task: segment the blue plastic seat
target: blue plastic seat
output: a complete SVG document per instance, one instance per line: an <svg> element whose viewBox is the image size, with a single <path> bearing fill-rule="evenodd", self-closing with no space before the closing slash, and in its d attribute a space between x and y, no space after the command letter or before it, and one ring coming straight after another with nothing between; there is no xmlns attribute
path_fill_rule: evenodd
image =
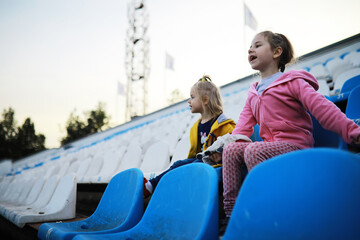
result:
<svg viewBox="0 0 360 240"><path fill-rule="evenodd" d="M321 147L338 148L340 143L340 136L334 132L323 128L316 118L314 118L310 113L313 125L313 133L314 143L314 147Z"/></svg>
<svg viewBox="0 0 360 240"><path fill-rule="evenodd" d="M355 239L360 239L360 203L360 157L356 154L336 149L322 148L304 149L275 157L260 164L250 171L242 186L237 198L229 223L224 236L223 240L236 239Z"/></svg>
<svg viewBox="0 0 360 240"><path fill-rule="evenodd" d="M357 71L356 75L349 78L350 79L345 79L342 81L339 81L335 82L335 85L339 84L340 86L342 82L343 82L339 93L329 98L334 103L348 100L350 92L356 87L360 85L360 77L359 70L357 69L353 69ZM337 87L336 85L335 88Z"/></svg>
<svg viewBox="0 0 360 240"><path fill-rule="evenodd" d="M80 233L85 234L94 233L98 234L108 232L117 232L126 230L136 225L141 219L143 212L143 173L138 169L134 168L119 173L111 179L94 213L89 217L81 221L58 223L45 223L41 225L38 231L38 238L43 240L56 239L71 239L76 235Z"/></svg>
<svg viewBox="0 0 360 240"><path fill-rule="evenodd" d="M347 80L343 85L341 89L341 93L351 92L352 90L358 86L360 86L360 75L356 76L355 76Z"/></svg>
<svg viewBox="0 0 360 240"><path fill-rule="evenodd" d="M193 163L174 169L163 176L154 192L141 221L133 228L127 231L112 234L92 235L78 235L73 240L96 239L207 239L218 239L218 184L216 172L211 166L203 163Z"/></svg>
<svg viewBox="0 0 360 240"><path fill-rule="evenodd" d="M348 101L346 109L346 114L348 118L353 119L359 126L360 122L360 85L359 85L351 91Z"/></svg>
<svg viewBox="0 0 360 240"><path fill-rule="evenodd" d="M260 136L260 128L258 124L256 124L253 128L254 131L253 132L251 136L250 137L250 138L253 142L258 141L263 141L263 140Z"/></svg>
<svg viewBox="0 0 360 240"><path fill-rule="evenodd" d="M360 85L359 85L353 89L350 93L346 107L346 109L345 113L348 118L353 120L357 125L360 125ZM339 146L340 148L345 150L348 149L347 145L343 139L339 137L340 141Z"/></svg>

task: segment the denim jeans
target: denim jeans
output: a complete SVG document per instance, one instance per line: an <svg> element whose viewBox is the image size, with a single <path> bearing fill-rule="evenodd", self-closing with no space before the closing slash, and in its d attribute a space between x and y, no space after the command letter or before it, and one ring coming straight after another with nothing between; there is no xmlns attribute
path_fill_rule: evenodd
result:
<svg viewBox="0 0 360 240"><path fill-rule="evenodd" d="M178 167L188 164L196 162L201 162L203 161L195 158L189 158L191 159L179 160L177 161L172 164L169 169L160 174L154 178L149 180L153 187L155 189L158 183L163 176L164 175L168 172Z"/></svg>

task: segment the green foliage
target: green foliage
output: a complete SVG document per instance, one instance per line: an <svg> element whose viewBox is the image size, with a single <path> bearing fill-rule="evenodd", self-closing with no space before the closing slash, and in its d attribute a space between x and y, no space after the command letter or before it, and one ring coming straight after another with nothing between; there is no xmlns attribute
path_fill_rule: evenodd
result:
<svg viewBox="0 0 360 240"><path fill-rule="evenodd" d="M4 110L2 114L2 118L0 122L0 159L8 158L16 160L37 152L45 149L45 136L41 134L37 135L36 136L35 127L30 118L26 119L21 127L17 127L14 115L15 115L14 109L10 108L8 110Z"/></svg>
<svg viewBox="0 0 360 240"><path fill-rule="evenodd" d="M185 98L179 89L176 89L171 92L170 97L168 100L168 104L170 105L181 101L185 99Z"/></svg>
<svg viewBox="0 0 360 240"><path fill-rule="evenodd" d="M109 121L110 117L106 113L104 109L104 104L100 102L95 110L90 111L85 113L87 119L86 123L80 120L79 116L75 114L75 111L71 113L67 121L66 126L67 136L61 140L61 144L64 145L76 140L87 136L94 133L99 132L104 130L104 128L109 126Z"/></svg>
<svg viewBox="0 0 360 240"><path fill-rule="evenodd" d="M26 118L22 127L18 127L18 130L17 145L21 154L19 157L30 155L32 153L38 152L45 149L45 136L42 134L37 135L36 136L34 123L32 123L30 118Z"/></svg>

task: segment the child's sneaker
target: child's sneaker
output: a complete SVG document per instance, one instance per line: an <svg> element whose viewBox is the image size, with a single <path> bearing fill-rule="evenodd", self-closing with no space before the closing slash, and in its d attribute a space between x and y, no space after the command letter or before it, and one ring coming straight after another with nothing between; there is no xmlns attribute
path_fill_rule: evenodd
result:
<svg viewBox="0 0 360 240"><path fill-rule="evenodd" d="M153 191L151 183L144 177L144 198L148 198L152 193L152 189Z"/></svg>

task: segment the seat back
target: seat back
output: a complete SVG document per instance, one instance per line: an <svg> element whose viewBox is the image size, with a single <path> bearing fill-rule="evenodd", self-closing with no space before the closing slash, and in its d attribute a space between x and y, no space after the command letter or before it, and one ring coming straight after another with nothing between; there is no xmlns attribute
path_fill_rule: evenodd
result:
<svg viewBox="0 0 360 240"><path fill-rule="evenodd" d="M176 161L186 159L188 155L190 147L191 147L190 142L190 137L188 136L184 136L178 143L175 148L171 161L171 163L170 165L174 163Z"/></svg>
<svg viewBox="0 0 360 240"><path fill-rule="evenodd" d="M43 176L39 176L35 181L28 195L24 201L24 205L30 205L34 203L38 197L46 181L46 180Z"/></svg>
<svg viewBox="0 0 360 240"><path fill-rule="evenodd" d="M58 223L45 223L40 226L38 233L38 239L71 239L78 234L93 234L117 232L126 230L136 225L140 220L143 213L143 173L138 169L133 168L119 173L112 178L107 186L101 199L94 213L89 217L81 221Z"/></svg>
<svg viewBox="0 0 360 240"><path fill-rule="evenodd" d="M58 184L59 177L57 176L59 175L54 175L47 179L46 180L41 190L38 195L37 199L36 200L32 205L33 210L34 209L37 209L45 207L48 203L53 195Z"/></svg>
<svg viewBox="0 0 360 240"><path fill-rule="evenodd" d="M340 136L334 132L331 131L323 128L316 118L314 117L310 114L313 125L313 133L314 143L314 147L323 147L338 148L340 141Z"/></svg>
<svg viewBox="0 0 360 240"><path fill-rule="evenodd" d="M110 181L104 192L104 193L95 211L91 217L94 222L107 222L107 228L115 227L122 224L124 229L134 226L141 218L143 211L143 174L139 169L133 168L116 174Z"/></svg>
<svg viewBox="0 0 360 240"><path fill-rule="evenodd" d="M153 172L162 171L166 169L169 166L170 162L169 149L169 145L166 143L162 141L158 141L158 142L153 143L146 151L143 158L143 162L141 163L140 168L143 172Z"/></svg>
<svg viewBox="0 0 360 240"><path fill-rule="evenodd" d="M218 185L216 172L211 166L201 163L193 163L175 169L166 174L160 181L155 190L142 219L136 227L125 233L129 233L129 237L135 236L140 233L150 239L218 239Z"/></svg>
<svg viewBox="0 0 360 240"><path fill-rule="evenodd" d="M324 79L318 79L318 83L319 87L318 92L323 95L325 96L329 96L330 90L330 89L328 85L326 80Z"/></svg>
<svg viewBox="0 0 360 240"><path fill-rule="evenodd" d="M346 107L346 112L345 112L347 117L352 120L358 125L360 126L360 83L359 81L359 85L353 89L350 93ZM340 137L339 138L339 148L345 150L349 149L348 148L348 146L344 140ZM355 152L358 152L359 149L357 150L354 149ZM360 82L360 77L359 80Z"/></svg>
<svg viewBox="0 0 360 240"><path fill-rule="evenodd" d="M253 142L258 141L263 141L263 140L260 136L260 128L258 124L256 124L253 128L254 131L253 132L251 136L250 137L250 138Z"/></svg>
<svg viewBox="0 0 360 240"><path fill-rule="evenodd" d="M223 240L234 239L360 239L360 220L359 216L360 210L360 159L358 155L337 149L321 148L316 148L305 150L301 150L281 155L268 160L258 165L249 172L238 195L225 235Z"/></svg>
<svg viewBox="0 0 360 240"><path fill-rule="evenodd" d="M350 93L346 109L346 116L351 119L355 121L359 126L360 122L360 75L359 77L359 81L358 86L353 89Z"/></svg>
<svg viewBox="0 0 360 240"><path fill-rule="evenodd" d="M360 75L356 75L358 76L355 76L345 81L341 88L341 93L347 92L351 92L352 90L358 86L360 86Z"/></svg>
<svg viewBox="0 0 360 240"><path fill-rule="evenodd" d="M117 168L117 172L119 172L132 168L137 168L140 166L142 158L142 150L139 144L135 141L134 141L129 144L129 145L126 152L125 153L122 158L118 170Z"/></svg>

